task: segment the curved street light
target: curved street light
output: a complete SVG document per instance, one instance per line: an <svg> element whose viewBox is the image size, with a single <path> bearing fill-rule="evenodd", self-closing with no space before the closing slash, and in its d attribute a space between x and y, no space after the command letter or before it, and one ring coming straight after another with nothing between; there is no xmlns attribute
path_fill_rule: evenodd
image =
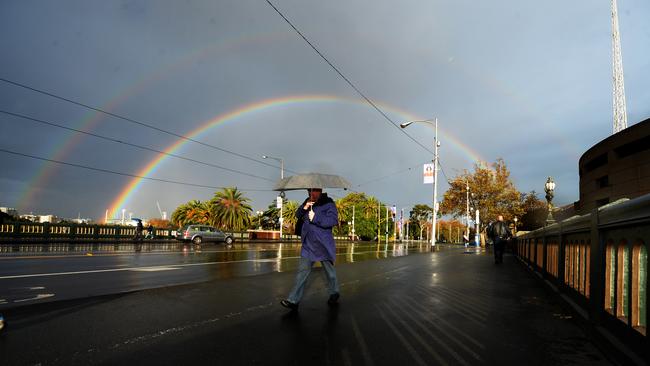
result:
<svg viewBox="0 0 650 366"><path fill-rule="evenodd" d="M436 245L436 233L437 211L437 182L438 160L438 148L440 147L440 143L438 139L437 132L438 119L437 118L433 119L420 120L408 121L400 124L400 127L404 129L414 123L425 123L434 126L435 130L435 134L433 143L434 145L434 155L433 159L434 167L433 198L433 203L432 207L433 211L432 218L432 228L431 245L434 246Z"/></svg>

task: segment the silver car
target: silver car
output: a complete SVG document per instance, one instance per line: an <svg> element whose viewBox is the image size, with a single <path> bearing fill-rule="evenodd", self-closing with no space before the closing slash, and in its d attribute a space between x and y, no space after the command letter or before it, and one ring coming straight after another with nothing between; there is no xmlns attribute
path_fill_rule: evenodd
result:
<svg viewBox="0 0 650 366"><path fill-rule="evenodd" d="M196 244L200 244L203 242L223 242L229 245L234 242L234 238L230 235L223 232L213 227L205 225L189 225L178 231L176 235L176 239L182 241L190 241Z"/></svg>

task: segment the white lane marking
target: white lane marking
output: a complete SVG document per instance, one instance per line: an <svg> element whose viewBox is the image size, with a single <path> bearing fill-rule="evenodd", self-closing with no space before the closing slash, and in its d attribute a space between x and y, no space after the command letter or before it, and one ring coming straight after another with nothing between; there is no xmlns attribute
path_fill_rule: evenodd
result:
<svg viewBox="0 0 650 366"><path fill-rule="evenodd" d="M47 298L53 297L56 295L54 294L38 294L38 295L32 298L22 299L12 301L15 303L30 301L39 300Z"/></svg>
<svg viewBox="0 0 650 366"><path fill-rule="evenodd" d="M16 275L0 276L0 280L9 279L29 278L34 277L46 277L85 274L103 273L112 272L133 271L143 267L128 267L124 268L113 268L97 270L87 270L63 272L41 273ZM185 267L214 265L221 264L255 262L269 262L268 258L263 259L251 259L235 261L220 261L199 263L177 264L169 264L158 266L147 267L149 268L164 267L169 267L171 266L181 268ZM273 261L277 261L277 259L283 260L300 258L300 256L295 256L291 257L273 258ZM377 251L369 251L365 252L360 252L356 254L370 253L374 253ZM348 253L340 253L336 256L344 256Z"/></svg>
<svg viewBox="0 0 650 366"><path fill-rule="evenodd" d="M29 287L29 290L43 290L46 288L42 286L38 286L36 287Z"/></svg>
<svg viewBox="0 0 650 366"><path fill-rule="evenodd" d="M3 299L0 299L0 305L3 304L7 304L8 303L7 300Z"/></svg>
<svg viewBox="0 0 650 366"><path fill-rule="evenodd" d="M216 317L195 322L179 326L156 331L155 332L132 338L114 344L108 347L109 350L113 350L121 347L152 340L164 336L187 331L193 329L206 326L220 321L225 319L239 316L243 314L265 309L275 305L275 301L270 303L262 304L249 307L237 313L230 313L220 317ZM90 349L86 352L95 352L100 350L94 349Z"/></svg>
<svg viewBox="0 0 650 366"><path fill-rule="evenodd" d="M144 267L127 267L129 268L115 268L96 270L75 271L65 272L42 273L17 275L0 276L0 280L7 279L12 279L36 277L45 277L71 275L101 273L113 272L134 271ZM205 266L210 265L234 263L257 262L263 261L264 260L248 259L250 260L228 261L207 262L201 263L194 263L171 265L171 266L179 268L195 266ZM158 266L145 267L143 268L151 268L170 267L170 264ZM281 259L296 259L301 257L285 257Z"/></svg>
<svg viewBox="0 0 650 366"><path fill-rule="evenodd" d="M180 269L181 268L171 267L146 267L142 268L132 269L132 271L151 272L163 271L174 270Z"/></svg>

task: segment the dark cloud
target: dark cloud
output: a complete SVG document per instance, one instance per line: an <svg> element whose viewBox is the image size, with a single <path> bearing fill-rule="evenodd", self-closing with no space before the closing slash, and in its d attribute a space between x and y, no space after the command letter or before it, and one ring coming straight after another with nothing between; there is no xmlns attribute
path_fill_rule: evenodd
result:
<svg viewBox="0 0 650 366"><path fill-rule="evenodd" d="M265 100L304 95L327 95L339 98L287 104L252 110L196 137L202 141L256 158L263 154L282 156L291 171L323 171L345 175L356 185L431 160L430 154L400 133L364 102L262 1L223 2L197 1L135 1L113 2L60 1L55 3L17 1L0 4L0 76L92 105L184 135L216 117ZM504 157L520 190L541 192L547 175L557 177L557 202L566 204L577 199L577 160L583 151L611 133L611 48L609 3L584 0L569 3L556 0L532 5L513 0L479 3L472 1L443 2L311 1L284 0L274 2L343 72L397 122L412 118L439 117L441 128L441 160L448 176L472 167L474 156L491 161ZM0 154L0 205L14 206L24 211L100 217L131 179L68 167ZM69 143L74 134L0 114L0 148L138 175L157 155L86 136ZM0 82L0 108L162 150L175 143L174 137ZM650 103L648 50L650 5L642 0L625 2L621 27L630 124L648 117ZM148 176L217 186L234 185L246 189L271 189L269 182L168 157ZM145 181L124 207L140 216L156 215L156 200L168 211L185 200L210 198L213 190ZM416 168L357 188L388 202L403 205L429 201L432 187L421 185L420 168ZM275 179L280 173L276 169L194 144L186 144L178 154ZM424 126L412 126L407 131L421 143L430 147L434 132ZM256 210L272 203L274 192L249 191ZM302 198L298 191L289 197Z"/></svg>

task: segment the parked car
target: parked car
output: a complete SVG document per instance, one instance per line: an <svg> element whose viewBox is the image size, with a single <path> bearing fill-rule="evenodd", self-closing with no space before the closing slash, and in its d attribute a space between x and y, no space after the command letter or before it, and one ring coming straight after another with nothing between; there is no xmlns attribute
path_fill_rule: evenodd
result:
<svg viewBox="0 0 650 366"><path fill-rule="evenodd" d="M234 242L234 238L230 235L223 232L213 227L205 225L190 225L177 231L176 236L177 241L192 242L195 244L200 244L204 242L222 242L229 245Z"/></svg>

